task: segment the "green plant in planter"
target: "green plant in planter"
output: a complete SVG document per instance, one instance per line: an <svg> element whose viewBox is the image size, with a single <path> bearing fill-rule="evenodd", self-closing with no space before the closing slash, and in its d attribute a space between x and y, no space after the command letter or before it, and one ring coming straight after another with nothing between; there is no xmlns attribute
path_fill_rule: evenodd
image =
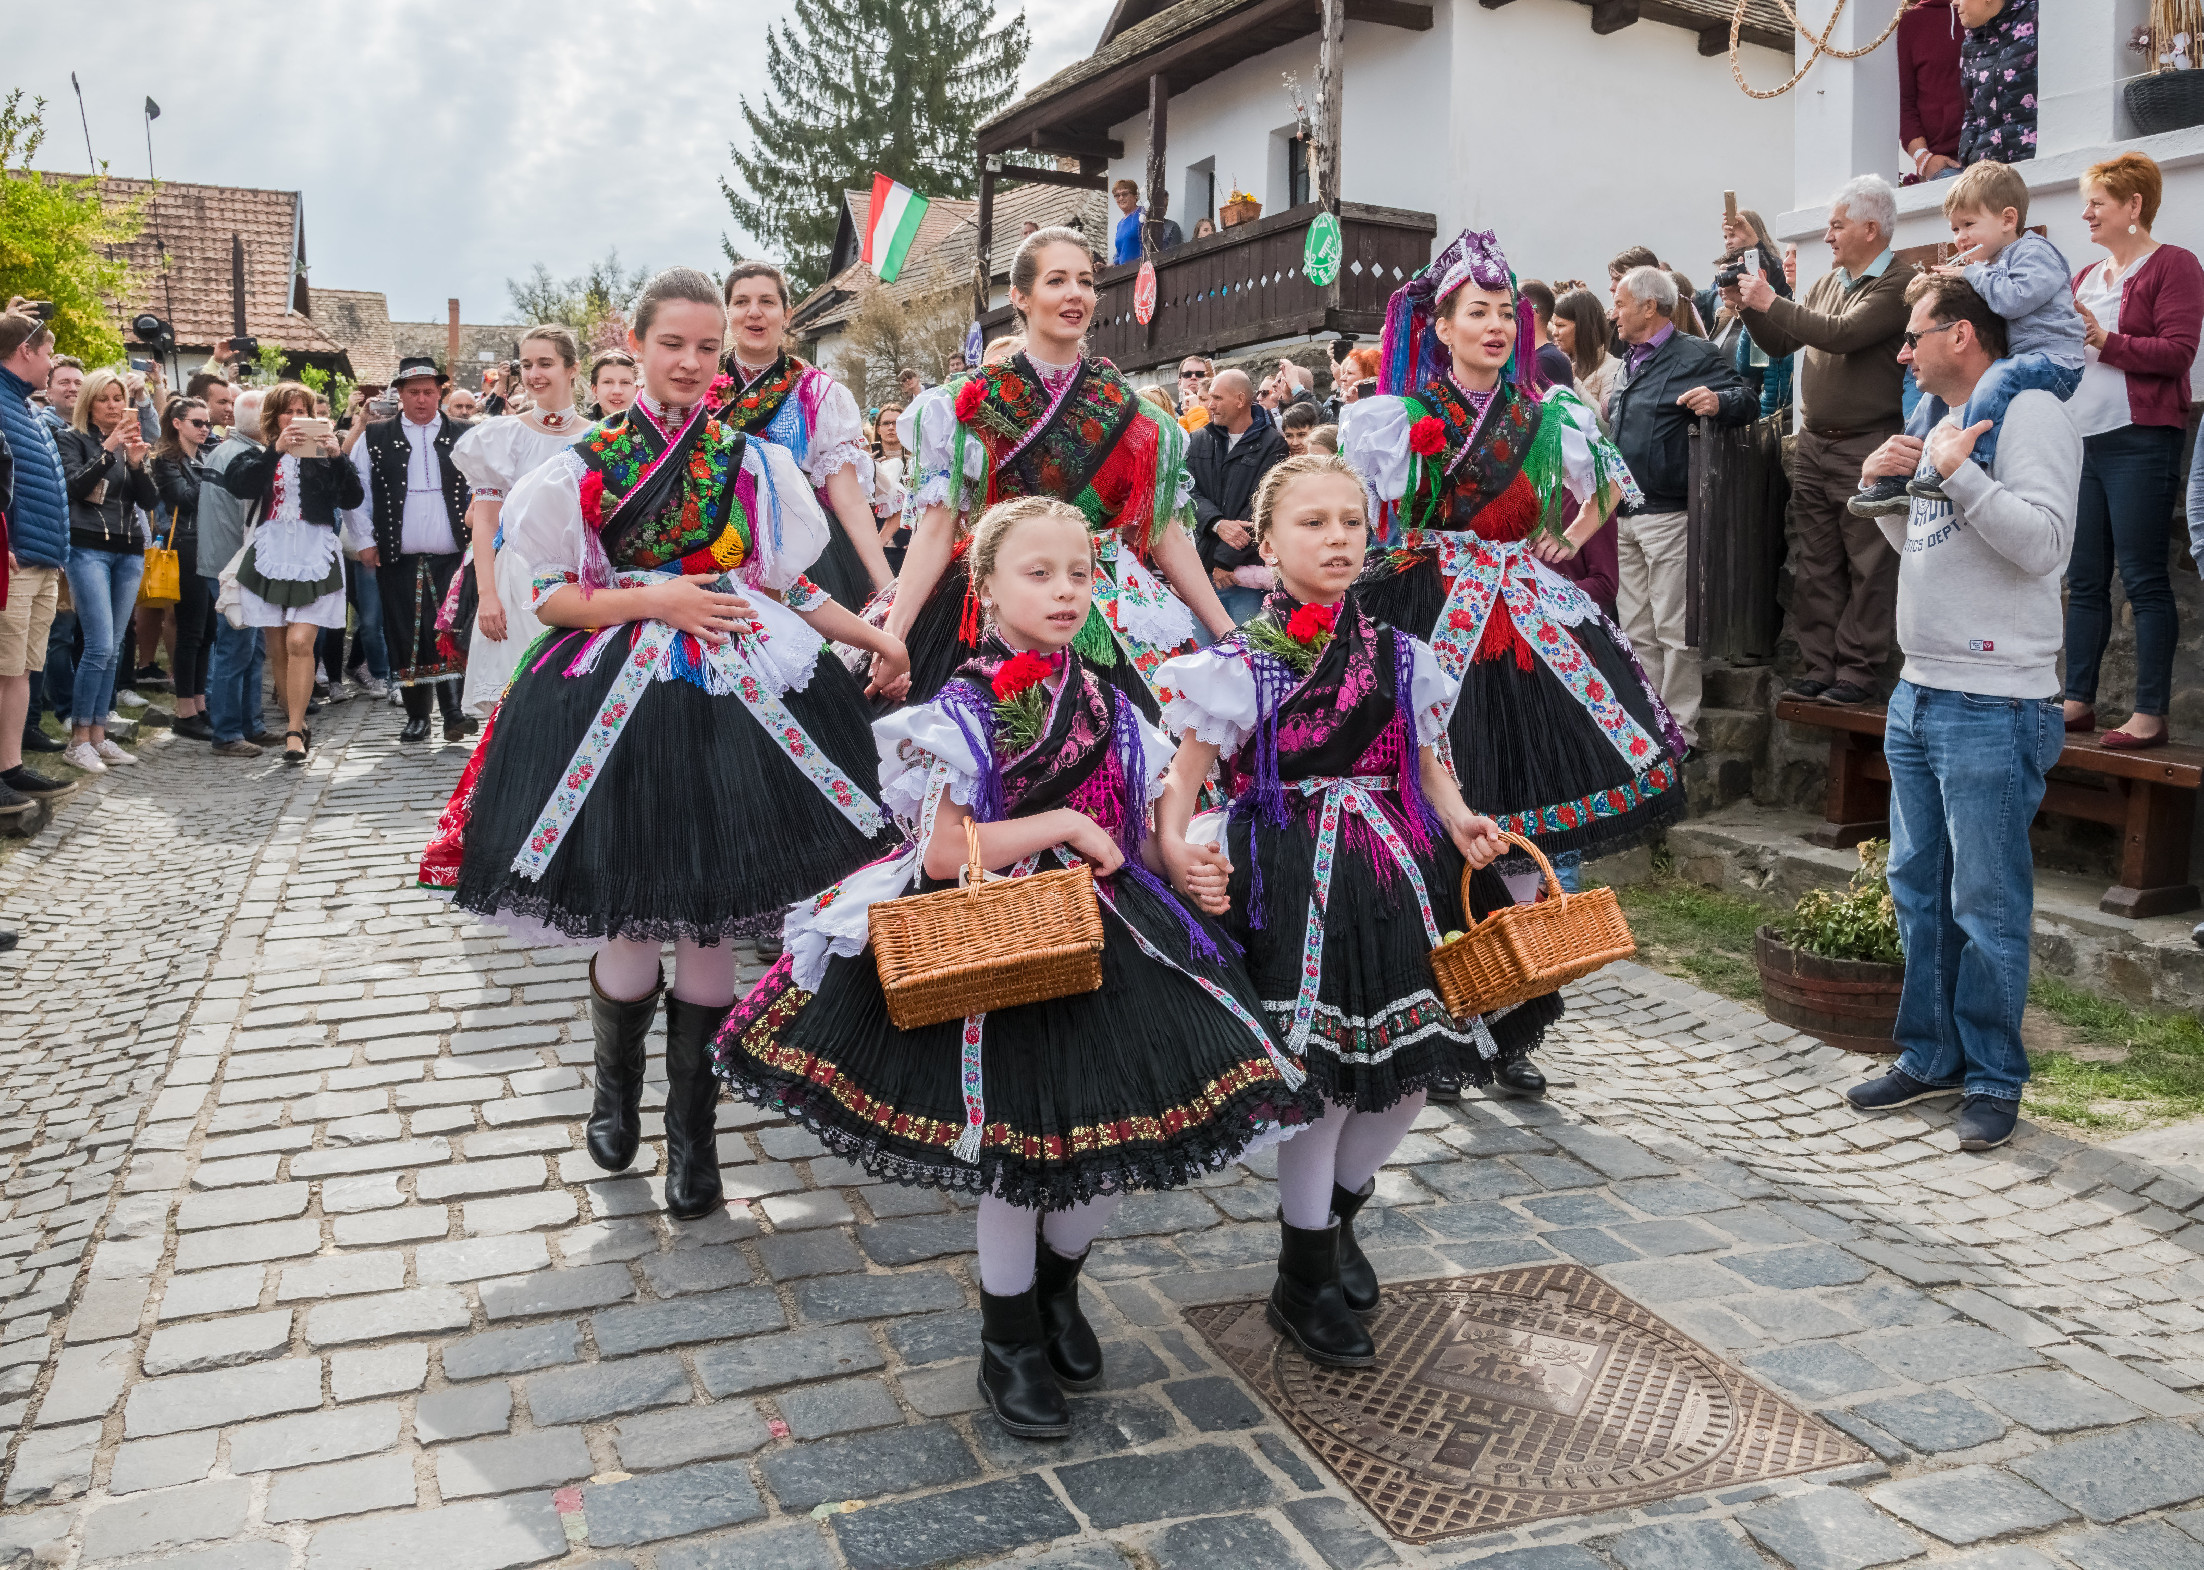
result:
<svg viewBox="0 0 2204 1570"><path fill-rule="evenodd" d="M1773 923L1783 942L1800 951L1829 959L1902 964L1904 959L1892 897L1887 884L1888 840L1873 840L1858 846L1860 865L1843 892L1816 889L1803 896L1790 914Z"/></svg>

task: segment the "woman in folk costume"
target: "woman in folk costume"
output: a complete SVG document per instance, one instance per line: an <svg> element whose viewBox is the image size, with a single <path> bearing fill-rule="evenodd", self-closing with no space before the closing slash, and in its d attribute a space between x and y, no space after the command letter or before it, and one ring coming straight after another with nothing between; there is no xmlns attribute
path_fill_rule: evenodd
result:
<svg viewBox="0 0 2204 1570"><path fill-rule="evenodd" d="M1458 236L1429 268L1393 293L1382 342L1377 394L1343 410L1341 452L1377 494L1386 528L1354 594L1368 614L1428 639L1444 669L1463 684L1443 746L1466 799L1552 856L1575 850L1594 855L1630 846L1684 814L1684 738L1646 678L1627 639L1584 592L1548 565L1573 554L1635 490L1621 455L1600 432L1595 414L1571 389L1538 390L1530 314L1492 234ZM1543 1094L1543 1076L1513 1056L1496 1071L1501 1088L1520 1094Z"/></svg>
<svg viewBox="0 0 2204 1570"><path fill-rule="evenodd" d="M1428 954L1446 934L1513 902L1497 872L1475 870L1464 909L1464 866L1484 869L1504 848L1492 819L1473 812L1435 752L1460 688L1424 642L1375 618L1348 593L1364 566L1370 498L1359 476L1336 455L1289 457L1266 475L1252 512L1257 546L1282 585L1235 635L1163 666L1167 727L1184 736L1158 814L1158 848L1178 887L1223 921L1240 945L1270 1020L1325 1101L1322 1118L1279 1150L1282 1244L1270 1322L1316 1362L1355 1368L1374 1362L1373 1342L1358 1317L1379 1306L1377 1276L1355 1241L1353 1223L1436 1082L1486 1081L1504 1050L1526 1051L1560 1012L1550 997L1488 1019L1455 1020L1437 996ZM1221 757L1229 805L1217 843L1189 844L1188 823L1210 769Z"/></svg>
<svg viewBox="0 0 2204 1570"><path fill-rule="evenodd" d="M558 324L532 328L518 344L520 374L534 405L525 413L500 416L476 423L458 440L451 457L467 481L473 496L468 510L475 611L466 646L466 674L461 707L486 718L505 689L521 657L543 628L530 608L531 564L504 549L503 502L522 477L582 438L592 423L575 408L574 383L580 351L572 330ZM462 583L454 580L453 596L463 596Z"/></svg>
<svg viewBox="0 0 2204 1570"><path fill-rule="evenodd" d="M1184 466L1186 433L1142 398L1108 361L1081 353L1096 304L1093 255L1078 230L1052 226L1025 237L1011 267L1010 296L1024 323L1023 347L1006 359L923 393L901 419L898 436L911 458L911 506L918 516L886 625L913 653L913 701L929 699L974 650L981 630L958 520L998 501L1033 494L1069 502L1087 518L1099 551L1093 612L1075 644L1084 663L1124 690L1151 721L1161 712L1151 689L1155 669L1169 656L1194 646L1196 617L1216 637L1233 628L1192 544L1191 479Z"/></svg>
<svg viewBox="0 0 2204 1570"><path fill-rule="evenodd" d="M815 580L843 606L859 611L893 580L870 505L874 463L863 417L850 391L827 372L786 352L784 345L790 306L786 276L770 262L750 261L738 263L725 279L730 345L722 361L728 380L713 389L723 423L786 448L803 472L831 526L828 546L811 571Z"/></svg>
<svg viewBox="0 0 2204 1570"><path fill-rule="evenodd" d="M890 1181L975 1193L983 1319L979 1387L1005 1429L1024 1438L1062 1438L1070 1429L1062 1388L1086 1389L1102 1377L1100 1346L1078 1307L1078 1280L1085 1255L1128 1190L1181 1187L1312 1116L1317 1104L1261 1019L1261 1005L1229 940L1168 890L1143 859L1148 807L1170 758L1170 742L1075 650L1097 579L1089 517L1054 498L1026 497L987 510L968 556L991 631L937 696L875 722L885 800L915 828L914 845L794 909L785 927L786 954L730 1017L719 1043L719 1068L739 1093L793 1114L837 1152ZM904 1031L892 1024L867 933L872 903L949 885L966 862L965 827L973 819L990 868L1053 869L1083 857L1094 868L1105 933L1100 990Z"/></svg>
<svg viewBox="0 0 2204 1570"><path fill-rule="evenodd" d="M875 651L875 671L901 673L901 650L803 577L828 532L803 476L785 450L725 427L705 398L723 340L722 298L707 275L680 267L656 275L637 298L631 341L642 363L644 393L633 408L522 478L504 504L507 550L533 567L533 609L547 629L527 652L457 788L422 862L422 883L453 890L456 905L547 941L600 940L591 969L596 1081L587 1148L600 1168L625 1170L638 1150L645 1042L662 985L661 945L677 947L667 1011L667 1206L678 1217L702 1216L720 1203L709 1045L734 998L731 928L839 879L894 843L894 825L868 783L875 769L864 692L827 649L826 636Z"/></svg>

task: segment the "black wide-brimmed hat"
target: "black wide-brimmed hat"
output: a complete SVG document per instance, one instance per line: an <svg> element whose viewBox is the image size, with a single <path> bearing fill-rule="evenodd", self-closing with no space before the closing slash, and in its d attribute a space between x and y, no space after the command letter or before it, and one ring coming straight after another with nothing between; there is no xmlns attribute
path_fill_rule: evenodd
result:
<svg viewBox="0 0 2204 1570"><path fill-rule="evenodd" d="M403 357L388 386L395 388L407 381L421 377L430 377L441 385L448 383L449 378L436 364L432 358L424 356Z"/></svg>

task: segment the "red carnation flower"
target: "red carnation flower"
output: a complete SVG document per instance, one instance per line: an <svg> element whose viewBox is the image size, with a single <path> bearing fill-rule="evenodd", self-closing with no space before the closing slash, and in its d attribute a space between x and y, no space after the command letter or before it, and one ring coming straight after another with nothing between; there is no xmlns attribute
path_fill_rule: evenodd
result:
<svg viewBox="0 0 2204 1570"><path fill-rule="evenodd" d="M1333 630L1339 613L1339 603L1328 605L1306 604L1298 608L1289 620L1286 632L1297 642L1310 643L1321 634L1328 634Z"/></svg>
<svg viewBox="0 0 2204 1570"><path fill-rule="evenodd" d="M1049 660L1033 652L1020 652L1004 663L992 679L992 689L998 701L1008 701L1047 678L1054 668Z"/></svg>
<svg viewBox="0 0 2204 1570"><path fill-rule="evenodd" d="M959 422L969 424L975 417L986 395L986 387L983 379L975 377L961 388L955 400L955 412Z"/></svg>
<svg viewBox="0 0 2204 1570"><path fill-rule="evenodd" d="M1414 422L1409 432L1409 444L1415 453L1428 457L1443 452L1445 445L1445 427L1437 417L1427 416Z"/></svg>
<svg viewBox="0 0 2204 1570"><path fill-rule="evenodd" d="M585 519L592 527L601 527L603 499L605 484L601 471L591 470L586 472L579 485L580 508Z"/></svg>

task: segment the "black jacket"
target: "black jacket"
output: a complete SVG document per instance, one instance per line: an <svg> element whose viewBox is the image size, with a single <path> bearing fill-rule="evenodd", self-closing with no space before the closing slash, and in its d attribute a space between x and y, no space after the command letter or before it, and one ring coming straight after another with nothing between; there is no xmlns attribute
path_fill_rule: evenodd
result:
<svg viewBox="0 0 2204 1570"><path fill-rule="evenodd" d="M167 542L171 549L180 543L196 543L197 515L201 486L214 478L197 458L155 457L150 464L161 502L168 508Z"/></svg>
<svg viewBox="0 0 2204 1570"><path fill-rule="evenodd" d="M1236 445L1230 445L1228 433L1214 421L1198 430L1189 441L1187 466L1193 482L1197 550L1204 568L1229 570L1261 560L1252 540L1246 547L1231 547L1216 536L1213 525L1220 520L1251 521L1254 495L1264 475L1289 454L1284 437L1268 410L1258 404L1252 408L1253 422Z"/></svg>
<svg viewBox="0 0 2204 1570"><path fill-rule="evenodd" d="M129 466L121 452L108 452L100 435L68 428L55 433L70 501L70 537L72 548L100 549L119 553L139 552L144 547L133 509L153 509L158 503L158 493L147 465Z"/></svg>
<svg viewBox="0 0 2204 1570"><path fill-rule="evenodd" d="M1606 414L1615 440L1645 500L1638 512L1678 512L1688 506L1689 461L1688 434L1696 417L1676 400L1681 394L1705 386L1718 394L1717 422L1728 427L1745 423L1758 415L1757 398L1747 389L1726 356L1707 340L1674 330L1632 375L1626 368L1611 394Z"/></svg>
<svg viewBox="0 0 2204 1570"><path fill-rule="evenodd" d="M340 510L361 507L366 497L358 474L348 457L310 457L299 459L301 517L310 523L341 530ZM271 446L253 449L234 458L221 473L221 483L229 493L253 504L252 517L263 518L282 454Z"/></svg>

